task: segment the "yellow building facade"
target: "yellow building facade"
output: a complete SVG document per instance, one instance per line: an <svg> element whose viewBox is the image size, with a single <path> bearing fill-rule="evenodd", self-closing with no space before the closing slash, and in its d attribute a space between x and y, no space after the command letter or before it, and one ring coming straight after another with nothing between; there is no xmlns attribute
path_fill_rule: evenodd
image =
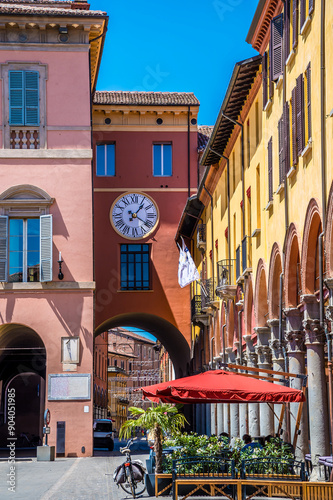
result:
<svg viewBox="0 0 333 500"><path fill-rule="evenodd" d="M193 371L234 362L250 367L308 375L307 403L302 414L297 444L294 440L297 408L292 405L287 410L283 425L283 439L295 445L296 456L302 457L310 451L316 477L318 456L329 454L331 401L331 323L333 275L333 208L332 167L333 99L331 58L333 11L332 1L260 0L246 40L258 51L258 55L236 64L214 128L200 159L203 170L196 197L189 198L176 236L185 235L201 275L200 283L192 284L192 337ZM277 427L277 421L268 405L242 404L238 405L212 405L209 412L198 406L196 413L197 430L218 433L225 431L236 437L248 432L253 436L273 434ZM302 388L302 377L294 377L289 380L292 387Z"/></svg>

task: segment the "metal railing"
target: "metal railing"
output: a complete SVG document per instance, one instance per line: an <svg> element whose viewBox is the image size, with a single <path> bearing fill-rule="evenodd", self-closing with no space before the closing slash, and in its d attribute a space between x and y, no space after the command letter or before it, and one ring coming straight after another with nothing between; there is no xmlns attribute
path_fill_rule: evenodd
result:
<svg viewBox="0 0 333 500"><path fill-rule="evenodd" d="M216 286L221 287L226 286L235 285L235 275L234 273L236 260L234 259L225 259L218 262L217 263L217 275L218 285Z"/></svg>
<svg viewBox="0 0 333 500"><path fill-rule="evenodd" d="M217 296L215 291L216 287L216 277L213 282L213 277L202 281L201 301L202 309L204 309L210 305L212 303L219 300L219 297Z"/></svg>
<svg viewBox="0 0 333 500"><path fill-rule="evenodd" d="M251 256L251 241L249 237L245 236L242 241L242 272L244 273L247 269L252 267Z"/></svg>
<svg viewBox="0 0 333 500"><path fill-rule="evenodd" d="M240 246L238 246L236 250L236 282L240 277L241 273L240 266Z"/></svg>

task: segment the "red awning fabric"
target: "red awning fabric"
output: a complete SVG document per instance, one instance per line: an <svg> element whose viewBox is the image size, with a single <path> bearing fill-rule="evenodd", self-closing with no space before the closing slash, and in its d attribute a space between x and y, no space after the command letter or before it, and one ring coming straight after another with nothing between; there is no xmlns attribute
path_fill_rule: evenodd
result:
<svg viewBox="0 0 333 500"><path fill-rule="evenodd" d="M300 402L305 401L305 397L302 391L253 378L246 377L241 374L220 370L213 370L175 380L140 388L143 392L143 396L155 402L159 401L173 403L214 403L218 402L239 403L246 402L269 403Z"/></svg>

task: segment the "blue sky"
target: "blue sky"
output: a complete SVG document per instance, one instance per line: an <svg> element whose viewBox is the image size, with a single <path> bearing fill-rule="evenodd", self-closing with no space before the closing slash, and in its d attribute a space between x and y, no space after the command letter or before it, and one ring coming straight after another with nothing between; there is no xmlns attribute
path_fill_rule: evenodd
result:
<svg viewBox="0 0 333 500"><path fill-rule="evenodd" d="M99 90L129 90L194 92L201 103L198 124L214 125L235 63L257 54L245 40L259 0L146 0L140 2L132 0L121 1L103 0L90 0L91 9L107 11L109 18L109 24L97 88Z"/></svg>

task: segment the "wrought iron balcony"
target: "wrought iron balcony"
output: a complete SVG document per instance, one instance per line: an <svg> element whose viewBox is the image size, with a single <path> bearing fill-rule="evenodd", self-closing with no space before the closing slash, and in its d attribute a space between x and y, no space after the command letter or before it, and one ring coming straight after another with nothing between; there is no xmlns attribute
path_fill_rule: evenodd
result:
<svg viewBox="0 0 333 500"><path fill-rule="evenodd" d="M217 285L216 292L221 298L230 299L235 298L237 286L236 282L235 271L236 259L226 259L218 262L217 265L217 269L218 275L217 279L218 281Z"/></svg>
<svg viewBox="0 0 333 500"><path fill-rule="evenodd" d="M212 308L217 307L219 303L219 298L217 294L216 293L216 277L213 282L213 278L208 278L210 279L203 280L202 283L201 299L202 305L202 310L204 311L208 311Z"/></svg>
<svg viewBox="0 0 333 500"><path fill-rule="evenodd" d="M242 241L242 273L250 272L252 267L251 250L251 240L249 237L245 236Z"/></svg>
<svg viewBox="0 0 333 500"><path fill-rule="evenodd" d="M16 126L10 128L10 149L39 149L40 147L39 131L39 127L24 127Z"/></svg>
<svg viewBox="0 0 333 500"><path fill-rule="evenodd" d="M206 249L206 225L201 223L197 225L197 248L204 250Z"/></svg>

